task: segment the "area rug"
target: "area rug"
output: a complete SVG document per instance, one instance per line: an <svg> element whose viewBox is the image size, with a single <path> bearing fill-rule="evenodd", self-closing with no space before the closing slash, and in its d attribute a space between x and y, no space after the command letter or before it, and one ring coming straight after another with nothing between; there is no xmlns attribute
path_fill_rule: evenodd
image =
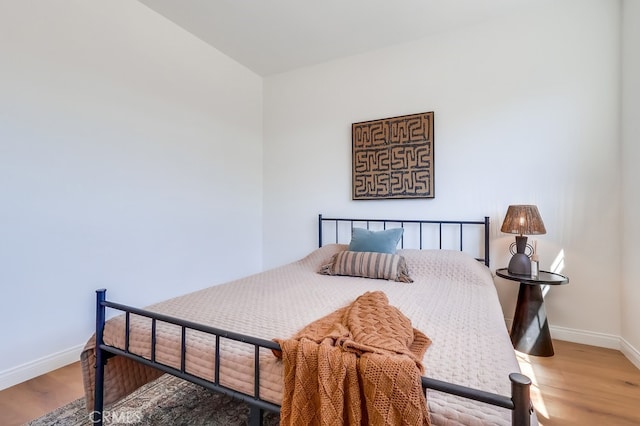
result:
<svg viewBox="0 0 640 426"><path fill-rule="evenodd" d="M104 424L109 426L122 425L178 425L182 426L217 425L248 425L249 411L248 404L166 374L149 383L110 407L105 407ZM85 407L85 399L81 398L28 423L29 426L81 426L93 424ZM279 414L266 412L263 419L263 425L273 426L279 424Z"/></svg>

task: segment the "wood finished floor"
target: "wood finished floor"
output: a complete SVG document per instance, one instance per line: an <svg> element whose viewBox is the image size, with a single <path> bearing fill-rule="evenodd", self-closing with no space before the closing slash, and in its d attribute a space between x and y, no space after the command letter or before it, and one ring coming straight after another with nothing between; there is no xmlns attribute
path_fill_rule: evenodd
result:
<svg viewBox="0 0 640 426"><path fill-rule="evenodd" d="M540 424L544 426L571 425L636 426L640 425L640 371L620 351L554 340L555 357L538 357L517 353L522 372L531 378L533 383L531 394Z"/></svg>
<svg viewBox="0 0 640 426"><path fill-rule="evenodd" d="M0 391L0 425L5 426L21 425L29 421L39 417L55 409L83 396L84 392L82 380L80 363L77 362L69 365L4 390Z"/></svg>
<svg viewBox="0 0 640 426"><path fill-rule="evenodd" d="M640 425L640 371L618 351L554 340L556 356L547 358L529 356L517 353L522 371L532 379L532 396L541 426L572 425L590 425L623 426ZM81 372L79 363L75 363L0 392L0 425L5 426L21 425L83 395Z"/></svg>

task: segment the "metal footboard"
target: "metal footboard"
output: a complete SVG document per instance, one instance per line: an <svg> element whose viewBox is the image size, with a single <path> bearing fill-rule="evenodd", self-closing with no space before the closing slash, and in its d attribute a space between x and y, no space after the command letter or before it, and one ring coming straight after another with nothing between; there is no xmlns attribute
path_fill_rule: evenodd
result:
<svg viewBox="0 0 640 426"><path fill-rule="evenodd" d="M476 389L450 383L430 378L422 377L422 387L425 389L431 389L492 405L508 409L512 411L512 425L516 426L529 426L532 412L532 407L530 397L530 390L531 380L525 375L518 373L512 373L508 376L511 382L511 397L501 395Z"/></svg>
<svg viewBox="0 0 640 426"><path fill-rule="evenodd" d="M261 424L264 411L280 412L280 406L264 400L260 396L260 376L259 353L260 347L272 350L280 350L280 346L275 342L212 327L133 307L111 302L106 300L106 289L98 289L96 293L96 364L94 406L92 414L92 424L103 425L104 395L104 367L110 357L116 356L122 356L209 389L248 403L251 407L250 418L250 425L257 425ZM254 346L254 372L255 378L254 395L247 394L224 386L220 384L220 339L234 340ZM195 330L215 336L215 348L214 381L210 381L186 372L186 330ZM181 342L180 369L157 362L155 358L156 348L156 325L158 321L176 325L181 327ZM151 318L151 359L129 352L130 314ZM111 308L123 312L125 316L125 350L104 344L103 333L106 320L106 308Z"/></svg>
<svg viewBox="0 0 640 426"><path fill-rule="evenodd" d="M250 407L250 425L261 425L264 411L279 412L281 407L260 398L260 375L259 354L260 348L280 351L280 346L275 342L212 327L129 306L107 301L105 289L96 290L96 361L94 407L92 414L92 424L103 425L104 393L104 368L109 358L117 355L128 358L212 390L246 402ZM530 426L531 405L529 391L531 381L524 375L515 372L509 376L512 384L512 393L510 397L483 391L424 377L422 379L422 387L463 397L512 410L512 424L519 426ZM254 367L255 371L254 396L231 389L220 384L220 359L219 344L221 338L234 340L254 346ZM186 358L186 333L187 329L200 331L215 336L215 367L214 381L210 381L186 372L185 368ZM158 321L181 326L181 350L180 369L157 362L155 358L156 336L156 325ZM152 323L151 336L151 355L150 359L129 352L130 314L151 318ZM125 316L125 350L104 344L103 334L106 318L106 308L110 308L123 312Z"/></svg>

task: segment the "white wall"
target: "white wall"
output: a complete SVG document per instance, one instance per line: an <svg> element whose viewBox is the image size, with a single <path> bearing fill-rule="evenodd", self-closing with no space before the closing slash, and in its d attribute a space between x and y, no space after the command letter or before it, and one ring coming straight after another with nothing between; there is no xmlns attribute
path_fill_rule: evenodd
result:
<svg viewBox="0 0 640 426"><path fill-rule="evenodd" d="M77 356L79 346L91 335L94 319L94 290L105 286L114 301L142 305L261 270L262 164L262 79L136 1L87 2L78 0L50 2L0 2L0 382L0 389L41 368L51 369L56 357Z"/></svg>
<svg viewBox="0 0 640 426"><path fill-rule="evenodd" d="M634 238L640 234L637 222L640 200L635 192L638 124L631 120L640 110L638 90L638 2L624 0L624 96L623 136L624 198L619 194L619 3L598 0L541 2L538 8L499 20L383 50L266 78L262 105L262 79L135 1L90 3L70 0L54 2L0 2L0 339L0 389L39 369L51 369L51 360L74 356L92 330L94 289L106 286L114 299L142 305L259 270L263 251L267 268L298 258L315 246L316 213L399 217L492 219L492 268L505 265L511 236L498 232L508 203L536 203L539 207L549 233L538 238L543 269L564 253L564 273L571 277L570 285L552 289L546 300L552 325L610 336L623 335L632 351L640 347L639 289L634 280ZM433 110L436 115L436 199L351 202L351 122ZM497 280L506 318L512 315L516 289L512 283ZM619 242L620 205L624 206L622 249ZM264 108L264 159L262 153L262 112ZM264 226L264 243L261 239L260 217Z"/></svg>
<svg viewBox="0 0 640 426"><path fill-rule="evenodd" d="M640 260L637 241L640 237L640 193L637 186L640 181L640 170L637 165L640 160L640 123L637 119L640 115L640 1L625 0L623 4L623 70L622 103L623 107L622 124L622 132L623 154L622 158L623 180L623 213L622 228L623 282L622 313L622 336L631 347L622 348L631 351L635 349L635 359L640 360L640 308L640 287L638 278L638 267ZM640 361L635 364L640 368Z"/></svg>
<svg viewBox="0 0 640 426"><path fill-rule="evenodd" d="M266 267L297 259L315 246L316 214L388 217L480 219L488 214L492 221L492 268L505 266L508 260L507 247L514 237L498 232L508 204L533 203L538 205L548 232L537 239L542 268L548 270L557 258L564 259L557 271L570 276L571 284L552 289L547 298L548 315L552 325L611 336L620 336L619 189L619 3L599 0L542 1L533 9L462 30L434 35L423 40L265 78L264 87L264 252ZM426 111L435 111L435 200L351 201L351 123ZM518 286L500 279L496 280L507 319L512 317Z"/></svg>

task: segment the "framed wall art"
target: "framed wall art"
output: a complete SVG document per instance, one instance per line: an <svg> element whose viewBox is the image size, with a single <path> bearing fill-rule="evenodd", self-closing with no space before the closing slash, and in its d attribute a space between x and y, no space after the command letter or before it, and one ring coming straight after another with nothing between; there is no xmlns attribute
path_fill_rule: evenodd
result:
<svg viewBox="0 0 640 426"><path fill-rule="evenodd" d="M352 196L353 200L415 198L434 198L434 112L421 113L369 121L352 124L352 159L353 163L352 178L353 189Z"/></svg>

